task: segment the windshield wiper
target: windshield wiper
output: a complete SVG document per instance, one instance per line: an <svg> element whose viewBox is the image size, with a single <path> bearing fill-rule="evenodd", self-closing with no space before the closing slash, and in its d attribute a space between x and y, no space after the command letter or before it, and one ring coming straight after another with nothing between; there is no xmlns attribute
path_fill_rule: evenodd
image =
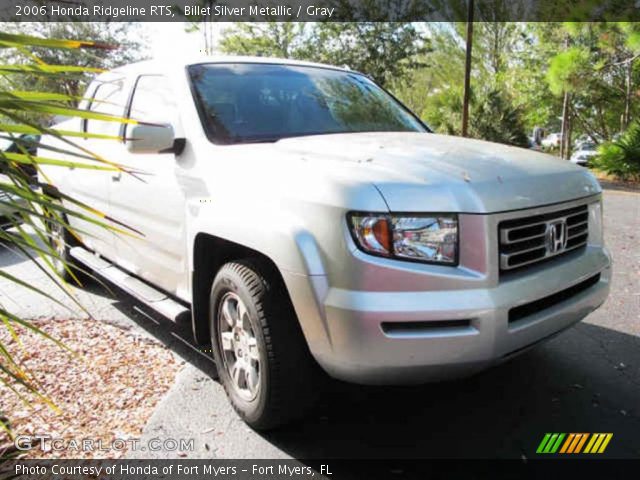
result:
<svg viewBox="0 0 640 480"><path fill-rule="evenodd" d="M242 140L241 143L275 143L282 139L284 137L268 137L264 138L256 138L252 139Z"/></svg>

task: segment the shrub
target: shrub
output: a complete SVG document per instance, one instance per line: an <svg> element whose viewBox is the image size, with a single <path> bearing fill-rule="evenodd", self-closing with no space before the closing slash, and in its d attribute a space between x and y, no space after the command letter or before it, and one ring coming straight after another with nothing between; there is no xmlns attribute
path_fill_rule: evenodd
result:
<svg viewBox="0 0 640 480"><path fill-rule="evenodd" d="M614 141L605 143L600 146L598 150L598 155L593 159L592 164L594 167L623 180L640 180L640 121L635 121L620 138Z"/></svg>
<svg viewBox="0 0 640 480"><path fill-rule="evenodd" d="M507 94L495 87L477 93L473 92L470 98L470 110L469 131L470 137L506 144L525 147L529 145L525 127L522 118L522 110L512 102ZM463 91L459 88L452 87L436 94L429 98L427 107L423 110L422 115L426 122L438 132L451 135L460 135L462 115L462 105Z"/></svg>
<svg viewBox="0 0 640 480"><path fill-rule="evenodd" d="M512 103L509 97L496 87L484 93L472 106L472 115L470 121L471 133L473 137L495 142L524 147L528 146L528 139L522 117L522 112L520 108Z"/></svg>

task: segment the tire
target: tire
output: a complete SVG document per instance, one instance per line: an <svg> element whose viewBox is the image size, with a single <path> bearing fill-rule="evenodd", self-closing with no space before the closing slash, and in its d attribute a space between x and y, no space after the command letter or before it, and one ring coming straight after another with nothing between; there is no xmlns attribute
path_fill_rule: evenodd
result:
<svg viewBox="0 0 640 480"><path fill-rule="evenodd" d="M50 220L46 220L46 228L50 245L56 252L59 258L52 258L52 264L57 275L67 282L71 282L79 286L83 286L79 281L84 283L87 276L84 272L76 266L76 262L70 254L70 249L80 243L61 223ZM67 217L63 214L57 214L62 216L64 223L68 224ZM69 270L73 270L74 279Z"/></svg>
<svg viewBox="0 0 640 480"><path fill-rule="evenodd" d="M313 404L318 392L317 376L319 368L312 359L284 285L279 276L267 262L250 259L225 264L216 275L211 289L209 315L212 348L220 380L234 409L247 424L256 430L268 430L282 425L303 416Z"/></svg>

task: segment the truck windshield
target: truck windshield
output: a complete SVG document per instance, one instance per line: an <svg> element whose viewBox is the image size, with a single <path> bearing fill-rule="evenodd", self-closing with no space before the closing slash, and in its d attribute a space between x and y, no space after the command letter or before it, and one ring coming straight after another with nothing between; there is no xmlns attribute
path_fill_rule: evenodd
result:
<svg viewBox="0 0 640 480"><path fill-rule="evenodd" d="M376 84L361 74L324 68L268 64L200 64L189 67L189 73L193 87L193 91L203 124L210 139L217 143L273 142L288 137L336 133L383 131L400 132L424 132L428 131L418 119Z"/></svg>

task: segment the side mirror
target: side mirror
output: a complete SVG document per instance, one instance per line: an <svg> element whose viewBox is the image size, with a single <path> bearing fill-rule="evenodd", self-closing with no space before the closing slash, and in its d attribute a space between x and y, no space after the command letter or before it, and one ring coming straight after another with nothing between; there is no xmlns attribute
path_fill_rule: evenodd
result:
<svg viewBox="0 0 640 480"><path fill-rule="evenodd" d="M137 124L135 125L130 125L127 129L126 147L129 152L134 153L169 153L174 151L175 137L174 129L170 124L162 125Z"/></svg>

